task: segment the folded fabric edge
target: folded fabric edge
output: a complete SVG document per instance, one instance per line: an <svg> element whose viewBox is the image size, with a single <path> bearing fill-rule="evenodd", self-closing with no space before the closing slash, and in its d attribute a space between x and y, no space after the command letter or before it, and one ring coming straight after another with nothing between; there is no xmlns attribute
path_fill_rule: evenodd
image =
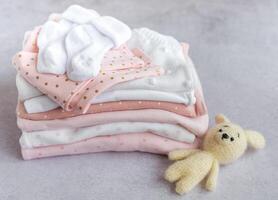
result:
<svg viewBox="0 0 278 200"><path fill-rule="evenodd" d="M164 155L173 150L180 149L185 149L198 148L200 145L200 139L196 139L194 143L192 144L181 142L174 141L151 133L134 133L130 134L124 134L113 136L104 136L96 137L78 142L70 144L64 145L56 145L45 147L41 147L30 149L21 149L22 156L24 160L29 160L38 158L53 157L55 156L72 155L89 153L106 152L110 151L117 152L128 152L135 151L151 153Z"/></svg>
<svg viewBox="0 0 278 200"><path fill-rule="evenodd" d="M113 122L129 121L130 122L156 122L173 124L177 124L183 127L197 136L201 136L205 134L207 130L208 126L208 114L203 115L195 118L189 118L178 115L167 111L150 109L145 110L125 111L106 112L98 114L91 114L84 116L80 116L68 118L60 120L46 120L36 121L23 119L18 117L17 120L17 124L19 128L27 132L37 131L42 130L47 130L63 128L77 128L89 126L93 126L99 124L104 124L108 122L112 123ZM110 116L112 112L114 114Z"/></svg>

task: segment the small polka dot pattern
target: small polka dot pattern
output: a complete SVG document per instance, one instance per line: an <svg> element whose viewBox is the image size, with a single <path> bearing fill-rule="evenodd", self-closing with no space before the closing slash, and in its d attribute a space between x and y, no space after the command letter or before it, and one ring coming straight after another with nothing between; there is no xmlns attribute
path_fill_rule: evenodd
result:
<svg viewBox="0 0 278 200"><path fill-rule="evenodd" d="M37 53L24 51L20 52L14 57L13 61L19 73L30 83L54 101L58 103L63 108L68 111L75 109L79 110L85 114L90 106L91 99L102 93L105 90L119 83L148 76L159 76L164 73L163 68L151 65L149 59L139 50L135 50L134 53L128 49L124 44L123 46L117 49L113 49L109 51L104 59L102 66L102 69L98 76L88 80L80 82L76 82L69 79L65 75L42 74L37 72L36 68L37 58Z"/></svg>
<svg viewBox="0 0 278 200"><path fill-rule="evenodd" d="M199 146L200 142L201 141L197 140L192 144L182 142L178 142L170 139L166 139L163 137L150 133L139 133L127 134L129 133L112 136L106 136L96 137L77 142L71 144L61 145L55 145L37 148L29 149L21 149L23 158L27 160L38 158L65 155L72 155L77 154L98 152L109 151L137 151L148 152L158 154L166 154L171 151L177 149L182 149L195 148Z"/></svg>
<svg viewBox="0 0 278 200"><path fill-rule="evenodd" d="M18 54L14 58L14 63L19 73L29 82L34 85L53 100L61 105L61 108L42 113L27 114L21 101L19 102L17 110L19 121L26 120L26 126L21 121L19 127L22 129L32 124L36 127L42 127L49 126L51 130L52 121L55 128L59 127L59 123L64 124L68 127L74 126L75 123L79 126L90 126L108 119L110 121L134 118L138 122L138 113L142 113L141 119L150 118L150 121L154 120L159 121L160 116L165 116L165 119L172 119L168 114L160 114L155 115L156 111L164 110L185 116L182 121L176 122L179 124L188 123L188 129L193 128L198 129L203 123L207 128L207 112L204 101L201 88L199 88L200 93L196 93L196 104L189 106L169 102L147 101L122 101L94 104L90 105L90 99L95 97L114 84L146 76L158 76L164 73L161 68L153 66L140 50L136 49L131 51L124 46L118 49L112 49L104 58L99 76L94 79L82 82L73 82L64 75L39 74L36 70L37 56L38 50L36 41L41 27L36 27L30 34L23 47L23 51ZM124 134L109 136L103 136L90 138L69 144L57 145L28 149L21 148L24 160L53 156L78 154L107 151L140 151L161 154L166 154L170 151L177 149L197 148L201 141L197 138L193 144L176 141L147 132L143 133ZM127 117L122 117L113 111L124 111L131 112L133 109L133 114L127 114ZM107 114L107 117L93 115L90 119L89 115L94 113ZM150 78L150 84L156 84L156 78ZM204 121L200 122L197 116L204 117ZM141 109L152 109L151 114L146 111ZM188 50L188 44L184 49L186 54ZM114 112L115 118L111 117ZM82 120L73 121L78 118ZM170 70L165 73L171 73ZM106 86L107 82L111 83ZM82 115L86 110L86 114ZM32 129L26 131L33 131Z"/></svg>
<svg viewBox="0 0 278 200"><path fill-rule="evenodd" d="M197 89L195 93L196 97L196 104L192 105L187 105L176 103L169 102L147 101L120 101L101 103L95 104L91 104L86 114L93 114L105 112L123 111L130 110L154 109L159 109L175 113L184 116L192 118L203 115L207 113L207 109L205 105L204 100L202 96L201 89ZM34 120L40 120L49 119L49 120L56 119L63 119L67 118L82 115L78 110L69 111L65 111L61 108L59 108L49 111L41 113L36 113L28 114L26 111L22 102L19 102L17 109L18 111L18 117L25 119Z"/></svg>

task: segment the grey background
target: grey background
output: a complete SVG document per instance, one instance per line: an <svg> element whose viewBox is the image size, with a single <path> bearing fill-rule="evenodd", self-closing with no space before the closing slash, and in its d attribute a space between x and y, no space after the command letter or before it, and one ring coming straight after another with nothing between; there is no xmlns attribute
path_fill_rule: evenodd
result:
<svg viewBox="0 0 278 200"><path fill-rule="evenodd" d="M138 1L118 0L103 1L99 0L62 1L52 0L0 0L0 95L0 200L53 200L57 199L69 200L73 199L88 200L116 199L121 200L157 199L161 200L176 199L228 199L278 199L277 185L278 181L277 169L278 165L277 155L278 129L278 2L273 0L208 0L179 0L175 1L157 0L142 0ZM51 12L60 12L73 3L77 3L87 7L95 9L102 14L114 16L124 21L132 27L149 27L162 33L171 35L182 41L190 43L190 54L195 63L203 85L211 120L216 113L222 112L245 127L254 129L264 133L267 141L267 146L264 150L256 152L249 150L245 156L235 163L221 168L217 190L211 194L198 187L182 198L173 192L173 186L164 181L162 177L164 171L170 163L165 157L143 153L102 153L77 156L71 156L28 161L22 161L18 143L20 132L16 126L15 108L17 99L17 94L15 86L15 71L11 66L11 58L20 48L24 32L43 22Z"/></svg>

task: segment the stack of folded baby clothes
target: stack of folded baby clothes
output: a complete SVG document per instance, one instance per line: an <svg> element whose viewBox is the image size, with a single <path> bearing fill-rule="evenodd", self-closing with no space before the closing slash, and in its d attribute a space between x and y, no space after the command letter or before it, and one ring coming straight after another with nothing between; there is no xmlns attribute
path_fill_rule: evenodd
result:
<svg viewBox="0 0 278 200"><path fill-rule="evenodd" d="M163 35L146 28L141 28L132 30L122 22L112 17L106 16L100 16L97 12L74 5L61 14L52 14L46 23L27 32L24 38L23 49L14 56L13 63L17 70L16 84L18 89L19 97L17 112L18 125L22 132L20 142L23 158L30 159L62 155L67 155L107 151L140 151L161 154L165 154L174 149L198 147L200 139L206 131L208 126L208 116L200 82L194 67L188 55L188 44L180 43L172 37Z"/></svg>

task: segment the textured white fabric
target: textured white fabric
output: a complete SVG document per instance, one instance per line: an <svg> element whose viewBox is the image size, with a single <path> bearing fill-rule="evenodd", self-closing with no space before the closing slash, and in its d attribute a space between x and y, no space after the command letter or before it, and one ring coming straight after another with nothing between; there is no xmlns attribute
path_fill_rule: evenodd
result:
<svg viewBox="0 0 278 200"><path fill-rule="evenodd" d="M108 16L104 16L99 19L100 20L95 20L94 25L101 33L107 36L113 41L114 45L116 48L120 46L129 40L131 36L131 31L127 25L121 22L115 18Z"/></svg>
<svg viewBox="0 0 278 200"><path fill-rule="evenodd" d="M38 96L38 97L27 100L24 101L24 105L27 113L36 113L48 111L54 109L58 107L58 104L47 97L48 96L43 95L42 96Z"/></svg>
<svg viewBox="0 0 278 200"><path fill-rule="evenodd" d="M19 100L23 101L31 98L35 99L34 98L34 97L41 96L42 94L41 92L30 84L22 77L18 74L16 76L16 88L17 86ZM48 97L47 98L50 100Z"/></svg>
<svg viewBox="0 0 278 200"><path fill-rule="evenodd" d="M63 12L62 17L63 18L67 20L72 22L73 23L80 24L84 24L89 23L96 18L100 17L100 16L96 11L84 8L78 5L71 5Z"/></svg>
<svg viewBox="0 0 278 200"><path fill-rule="evenodd" d="M93 24L99 32L108 37L113 41L114 45L114 47L118 47L127 41L131 36L131 31L127 25L116 19L112 17L108 16L100 16L96 11L87 9L77 5L72 5L62 14L62 18L72 22L72 23L77 24Z"/></svg>
<svg viewBox="0 0 278 200"><path fill-rule="evenodd" d="M42 27L40 33L38 37L37 44L39 49L38 58L37 68L38 72L43 73L64 74L66 71L66 67L67 55L65 51L63 38L65 37L66 33L70 30L71 24L63 19L58 22L54 21L47 21Z"/></svg>
<svg viewBox="0 0 278 200"><path fill-rule="evenodd" d="M65 39L66 52L68 57L67 74L70 79L75 80L84 80L93 77L97 76L100 70L101 62L106 52L113 47L112 41L99 32L96 28L90 25L77 25L70 31Z"/></svg>
<svg viewBox="0 0 278 200"><path fill-rule="evenodd" d="M101 63L104 56L107 51L113 47L112 41L101 33L93 26L84 24L86 25L77 25L69 32L65 38L65 45L68 58L67 61L67 74L70 79L75 80L81 80L79 81L85 80L89 78L97 76L100 70Z"/></svg>
<svg viewBox="0 0 278 200"><path fill-rule="evenodd" d="M166 36L146 28L142 28L133 30L133 36L128 42L129 48L138 48L143 50L151 59L154 64L165 67L166 75L153 78L151 79L155 82L150 82L150 78L145 78L134 81L128 84L122 83L112 89L138 89L142 88L152 90L164 91L171 92L181 92L188 97L189 102L186 102L186 104L194 104L196 100L194 96L194 91L196 84L194 78L193 71L194 67L188 65L193 64L187 61L187 57L184 53L182 48L180 44L177 40L170 36Z"/></svg>
<svg viewBox="0 0 278 200"><path fill-rule="evenodd" d="M82 81L95 76L100 72L100 65L105 53L111 48L118 47L131 38L131 31L127 25L112 17L106 16L102 17L95 11L86 9L76 5L72 5L61 16L61 20L47 21L42 27L38 39L39 52L37 69L41 73L64 74L66 71L69 78L76 81ZM53 16L50 17L52 20Z"/></svg>
<svg viewBox="0 0 278 200"><path fill-rule="evenodd" d="M67 144L98 136L111 135L127 133L150 132L161 136L175 140L189 143L193 143L195 139L195 135L190 133L185 129L180 126L171 124L159 123L135 122L116 122L118 123L113 123L98 125L90 127L81 128L75 129L63 129L42 131L26 132L23 131L22 135L20 139L20 143L22 148L31 148L45 146L61 144Z"/></svg>

